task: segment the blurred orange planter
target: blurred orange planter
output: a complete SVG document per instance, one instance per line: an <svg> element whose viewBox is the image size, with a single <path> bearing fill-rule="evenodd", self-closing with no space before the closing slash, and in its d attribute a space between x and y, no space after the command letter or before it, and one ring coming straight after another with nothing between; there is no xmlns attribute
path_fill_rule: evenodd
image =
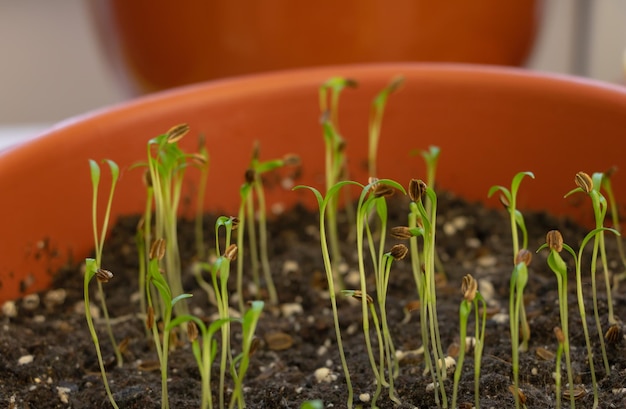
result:
<svg viewBox="0 0 626 409"><path fill-rule="evenodd" d="M238 206L239 190L255 139L260 141L262 158L275 158L291 152L302 156L302 177L295 182L323 189L324 143L319 123L318 86L328 78L339 75L357 79L359 88L343 93L340 113L342 134L346 137L351 179L365 182L368 176L363 166L367 153L367 127L371 98L398 73L407 77L402 90L390 98L383 123L378 167L380 176L407 183L410 178L425 178L423 161L408 152L437 144L442 150L437 176L438 189L448 189L471 200L499 206L497 198L487 199L488 188L494 184L508 185L513 175L520 171L534 171L537 179L524 181L518 203L521 209L542 209L588 222L591 217L590 205L578 195L578 203L562 198L574 185L574 174L580 170L590 173L624 165L626 118L626 88L570 77L542 75L522 70L479 66L434 64L387 64L383 65L345 66L291 71L210 82L159 93L63 122L32 142L0 153L0 229L0 302L29 292L46 288L57 269L69 261L77 262L86 256L94 244L91 226L91 191L88 158L117 160L122 172L113 207L113 217L142 211L145 199L140 170L129 167L145 157L146 141L179 123L188 122L194 135L204 134L211 157L210 190L204 209L234 215ZM280 203L287 207L301 201L313 207L313 196L307 192L286 190L276 187L269 192L268 205ZM626 175L623 168L612 177L618 202L626 203ZM194 198L194 172L190 171L184 195ZM197 140L191 135L182 140L184 149L195 151ZM188 215L193 205L185 203L181 212Z"/></svg>
<svg viewBox="0 0 626 409"><path fill-rule="evenodd" d="M537 0L484 0L478 1L456 0L401 0L392 2L381 0L328 0L310 1L274 0L270 1L190 0L184 2L136 0L96 0L92 5L93 14L102 42L118 71L139 91L153 91L211 79L272 70L346 63L418 61L458 62L509 65L519 65L524 62L534 40L538 13Z"/></svg>

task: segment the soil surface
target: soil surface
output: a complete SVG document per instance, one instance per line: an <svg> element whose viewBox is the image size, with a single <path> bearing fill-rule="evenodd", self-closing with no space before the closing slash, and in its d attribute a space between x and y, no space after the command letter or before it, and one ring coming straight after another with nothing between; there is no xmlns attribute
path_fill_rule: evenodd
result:
<svg viewBox="0 0 626 409"><path fill-rule="evenodd" d="M297 208L272 221L270 235L271 265L280 300L280 306L266 306L256 333L261 341L244 382L246 403L248 408L298 408L305 400L322 399L325 407L346 407L346 387L338 353L320 249L317 216ZM12 408L110 408L85 320L80 265L60 272L52 290L6 304L0 316L0 406ZM464 202L450 194L439 195L437 248L445 273L437 287L439 325L444 352L458 340L461 277L470 272L479 282L479 290L490 301L480 385L481 408L510 408L515 406L509 387L512 383L511 348L508 315L508 289L512 267L511 240L507 213ZM161 386L157 357L152 339L146 336L137 295L137 257L133 239L137 217L120 220L105 245L104 267L113 272L114 278L104 286L116 339L125 343L123 367L117 367L101 318L96 321L111 387L120 408L160 408ZM532 334L529 350L520 356L520 381L528 408L555 408L554 354L558 345L552 329L560 325L555 276L546 264L547 250L534 255L524 298ZM587 261L583 281L590 335L594 346L594 365L600 391L600 408L623 408L626 397L626 344L620 324L618 334L606 345L611 374L605 373L591 302L591 281ZM419 298L408 259L393 263L386 311L396 349L412 352L422 346L418 310L405 317L405 306ZM339 312L346 355L355 391L355 403L369 408L375 388L374 377L366 354L359 301L339 296ZM189 343L180 341L170 356L169 393L171 408L200 408L200 377ZM582 392L576 407L592 408L591 377L576 297L573 264L567 254L562 255L569 265L569 308L571 353L575 382ZM432 378L424 373L423 355L414 354L402 360L395 385L402 408L435 408L434 394L426 389ZM194 294L189 303L191 311L209 322L216 311L189 271L193 258L193 223L183 221L180 228L186 289ZM587 230L543 213L525 214L532 253L544 242L547 230L560 229L566 242L576 249ZM465 358L459 394L460 408L472 408L474 378L473 355L470 351ZM354 280L357 267L355 245L342 239L345 258L344 278L351 289L359 286ZM406 200L394 198L390 226L406 224ZM598 275L599 307L603 333L608 330L607 305L602 275ZM607 235L607 247L612 270L617 273L623 271L613 237ZM614 298L616 317L626 317L626 296L622 290ZM318 367L331 369L330 382L318 382L314 375ZM377 405L382 408L396 408L384 389ZM233 347L236 354L241 347L238 325L233 323ZM212 390L216 400L218 367L214 365ZM452 388L452 375L444 383L450 399ZM206 217L207 232L211 232L215 217ZM563 385L567 383L566 370L562 363ZM473 317L467 333L473 336ZM569 407L569 401L563 398L563 408ZM254 295L248 292L245 299L253 299Z"/></svg>

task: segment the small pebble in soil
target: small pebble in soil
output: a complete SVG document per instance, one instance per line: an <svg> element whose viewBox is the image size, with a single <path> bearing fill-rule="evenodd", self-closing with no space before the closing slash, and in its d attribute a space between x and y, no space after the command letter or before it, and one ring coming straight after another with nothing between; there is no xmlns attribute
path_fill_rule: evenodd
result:
<svg viewBox="0 0 626 409"><path fill-rule="evenodd" d="M330 369L326 367L322 367L315 370L314 375L317 382L320 383L322 382L329 383L336 380L337 379L337 375L333 374L331 370L332 369Z"/></svg>
<svg viewBox="0 0 626 409"><path fill-rule="evenodd" d="M284 317L289 317L296 314L300 314L303 313L303 308L301 304L299 303L285 303L280 306L280 308L281 312Z"/></svg>
<svg viewBox="0 0 626 409"><path fill-rule="evenodd" d="M285 274L289 274L298 272L300 267L299 266L298 262L294 260L285 260L283 263L282 269L282 273Z"/></svg>
<svg viewBox="0 0 626 409"><path fill-rule="evenodd" d="M40 303L40 299L39 295L35 293L36 294L32 294L25 296L22 300L22 307L26 310L30 311L34 310L38 307Z"/></svg>
<svg viewBox="0 0 626 409"><path fill-rule="evenodd" d="M44 303L47 308L51 308L62 305L65 301L67 294L66 290L62 288L58 288L60 289L55 289L47 292L44 297Z"/></svg>
<svg viewBox="0 0 626 409"><path fill-rule="evenodd" d="M14 318L18 315L18 310L16 305L14 301L6 301L2 306L2 314L6 317L10 318Z"/></svg>
<svg viewBox="0 0 626 409"><path fill-rule="evenodd" d="M32 355L22 355L18 360L18 365L25 365L30 363L33 362L34 358L34 356Z"/></svg>
<svg viewBox="0 0 626 409"><path fill-rule="evenodd" d="M362 402L366 403L370 401L371 397L369 393L361 393L359 396L359 400Z"/></svg>
<svg viewBox="0 0 626 409"><path fill-rule="evenodd" d="M60 399L62 403L67 404L69 403L69 394L71 390L70 388L64 387L56 387L59 398Z"/></svg>

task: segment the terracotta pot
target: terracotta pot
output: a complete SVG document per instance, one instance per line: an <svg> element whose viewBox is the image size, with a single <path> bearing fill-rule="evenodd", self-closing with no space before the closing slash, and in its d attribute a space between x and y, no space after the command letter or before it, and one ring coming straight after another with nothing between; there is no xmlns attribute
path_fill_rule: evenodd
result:
<svg viewBox="0 0 626 409"><path fill-rule="evenodd" d="M254 141L260 139L262 158L275 158L291 152L301 155L304 166L300 183L323 188L323 140L319 123L318 86L331 76L341 75L357 79L360 88L346 91L341 100L341 129L346 139L352 179L363 182L368 179L363 164L367 149L367 128L370 99L397 73L406 76L406 85L390 98L384 120L379 157L379 175L407 183L410 178L424 177L422 158L409 155L410 151L438 144L442 150L437 177L439 189L449 189L471 200L499 206L497 198L487 199L487 190L494 184L510 185L511 176L520 171L534 171L536 179L523 182L519 202L521 209L540 209L589 221L590 203L579 196L569 201L562 196L574 186L574 174L582 169L589 173L623 165L626 140L626 88L570 77L542 75L522 70L475 66L419 64L390 65L343 66L259 75L207 83L164 92L66 121L30 143L0 153L0 191L3 197L0 215L0 301L47 287L56 269L68 261L77 262L89 253L93 243L90 216L91 190L87 159L111 158L119 163L123 172L113 207L114 216L140 212L145 204L140 171L129 167L146 156L146 141L179 123L187 122L195 135L204 134L211 154L210 192L205 209L234 215L239 201L238 192ZM310 192L272 189L268 201L288 206L302 200L312 205ZM626 175L618 171L613 178L618 201L626 203ZM192 136L182 140L186 149L194 151L197 141ZM194 172L190 172L185 194L192 195ZM183 213L192 209L184 205Z"/></svg>
<svg viewBox="0 0 626 409"><path fill-rule="evenodd" d="M539 5L537 0L507 0L505 7L500 0L469 1L465 0L402 0L392 2L377 0L364 2L359 0L300 2L289 0L247 1L245 7L236 1L212 0L188 0L183 7L177 2L136 0L98 0L91 3L94 20L101 40L110 60L131 85L139 91L153 91L200 81L263 71L334 64L377 62L426 61L519 65L525 61L535 37Z"/></svg>

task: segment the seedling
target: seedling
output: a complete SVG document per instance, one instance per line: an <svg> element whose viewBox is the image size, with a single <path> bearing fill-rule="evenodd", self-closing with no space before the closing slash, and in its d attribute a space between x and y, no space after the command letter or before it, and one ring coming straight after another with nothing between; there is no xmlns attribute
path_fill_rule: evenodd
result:
<svg viewBox="0 0 626 409"><path fill-rule="evenodd" d="M562 355L564 350L564 346L566 339L560 327L554 327L554 333L557 340L558 344L556 355L555 376L555 394L556 408L559 409L561 408L561 367ZM571 398L570 407L571 409L575 409L575 397L574 399L572 380L569 380L569 394ZM571 368L568 364L568 379Z"/></svg>
<svg viewBox="0 0 626 409"><path fill-rule="evenodd" d="M574 386L569 344L568 317L567 284L567 266L559 254L563 248L563 239L561 233L557 230L553 230L547 233L546 239L546 243L540 247L537 251L547 248L550 250L547 261L549 266L556 276L559 299L559 303L561 327L555 332L559 345L559 350L557 353L556 401L559 408L561 404L560 399L560 360L561 355L564 351L566 361L568 380L570 394L570 407L575 409L574 394Z"/></svg>
<svg viewBox="0 0 626 409"><path fill-rule="evenodd" d="M478 286L476 280L469 274L463 277L462 291L463 295L459 310L460 332L459 352L454 375L454 381L452 403L452 408L456 408L457 397L458 393L458 386L460 379L466 350L467 328L468 319L473 305L475 313L475 339L476 341L474 349L475 388L474 393L476 409L480 407L479 385L480 379L480 372L482 353L486 324L486 302L478 291ZM482 318L479 317L479 302L481 303L482 311Z"/></svg>
<svg viewBox="0 0 626 409"><path fill-rule="evenodd" d="M209 154L205 144L204 137L205 136L201 135L198 142L198 153L193 156L200 168L201 175L197 191L196 208L195 227L196 249L196 255L199 260L205 260L204 230L203 226L204 218L204 209L203 205L208 181L209 169Z"/></svg>
<svg viewBox="0 0 626 409"><path fill-rule="evenodd" d="M175 318L170 324L170 329L172 329L187 322L187 328L188 338L192 345L192 350L200 372L202 388L201 409L213 408L211 388L211 376L213 363L217 354L217 342L214 337L215 333L228 323L237 320L233 318L218 319L214 321L208 326L200 319L194 316L188 315L184 315ZM201 340L198 336L200 332Z"/></svg>
<svg viewBox="0 0 626 409"><path fill-rule="evenodd" d="M514 384L513 386L516 408L519 408L520 401L519 384L519 351L521 350L519 341L520 337L519 333L520 327L524 328L524 324L522 320L522 311L524 311L523 298L523 293L528 280L528 268L533 254L522 248L517 256L515 265L511 276L510 285L509 310L510 328L512 355L512 364Z"/></svg>
<svg viewBox="0 0 626 409"><path fill-rule="evenodd" d="M575 261L576 271L576 288L577 298L587 349L587 355L590 371L594 396L594 401L593 408L598 408L598 393L595 369L594 369L592 345L590 340L588 326L587 328L586 314L582 289L583 289L582 276L582 259L583 251L588 242L598 234L607 231L619 234L616 230L602 227L593 230L584 237L577 254L569 245L561 241L555 233L550 233L548 245L558 253L562 243L562 248L572 255ZM552 261L555 267L561 269L563 268L557 258L553 258ZM570 392L567 394L570 396L575 395ZM551 250L551 254L555 253ZM599 336L602 337L602 332Z"/></svg>
<svg viewBox="0 0 626 409"><path fill-rule="evenodd" d="M322 400L314 400L310 401L307 401L302 403L300 407L300 409L323 409L323 404Z"/></svg>
<svg viewBox="0 0 626 409"><path fill-rule="evenodd" d="M320 243L321 249L329 292L334 323L336 339L343 370L346 382L347 392L347 397L346 408L352 409L353 405L353 387L351 381L350 374L345 355L339 322L337 306L335 284L335 275L333 272L333 264L329 247L329 240L326 231L327 222L326 217L329 206L335 195L344 187L350 185L363 186L356 182L350 181L341 181L336 183L328 189L324 197L316 188L301 185L294 187L294 190L301 189L308 189L313 193L317 201L319 214L319 221Z"/></svg>
<svg viewBox="0 0 626 409"><path fill-rule="evenodd" d="M354 88L358 84L353 80L339 77L335 77L326 81L319 89L319 96L322 126L325 145L325 182L327 192L341 180L347 178L347 170L345 152L345 141L341 136L339 130L339 112L338 108L340 95L345 88ZM331 200L329 204L326 216L329 242L336 290L342 290L344 286L340 276L338 267L341 260L337 221L339 202L339 197L331 195Z"/></svg>
<svg viewBox="0 0 626 409"><path fill-rule="evenodd" d="M122 357L117 343L114 338L110 323L108 312L106 305L102 283L106 283L113 277L112 273L107 270L101 268L102 253L109 222L112 203L117 182L119 175L119 168L116 163L110 160L105 160L109 167L111 175L111 184L101 229L98 228L97 215L98 189L101 175L100 168L97 162L89 159L91 181L92 185L92 223L94 236L95 254L95 259L91 258L86 259L86 265L83 288L85 307L85 315L92 340L94 344L103 381L108 398L114 408L118 408L109 386L107 378L97 333L96 332L90 307L89 284L94 276L97 278L99 292L102 303L102 308L104 313L107 332L111 341L117 360L119 366L122 366Z"/></svg>
<svg viewBox="0 0 626 409"><path fill-rule="evenodd" d="M605 373L610 375L610 367L607 356L599 314L597 298L596 274L598 250L600 250L602 265L604 274L607 297L608 313L609 324L616 323L613 312L613 308L607 258L604 242L604 232L600 230L594 238L590 271L591 272L592 292L592 297L595 322L600 341ZM582 192L587 194L591 199L595 222L596 229L602 228L607 210L607 203L605 198L600 192L603 177L602 173L594 173L593 178L583 172L578 172L575 177L575 182L578 187L567 193L565 197L577 192Z"/></svg>
<svg viewBox="0 0 626 409"><path fill-rule="evenodd" d="M435 400L438 407L440 403L440 393L443 407L448 408L447 397L443 382L447 376L445 366L440 364L444 358L439 331L436 306L435 269L435 244L437 201L436 193L421 180L413 179L409 182L408 194L411 200L409 221L410 225L408 230L415 240L420 235L423 240L424 269L422 274L421 265L413 263L413 273L416 280L420 301L420 321L426 368L431 374L434 384L439 386L439 392L435 389ZM416 241L412 245L412 256L418 253ZM430 203L430 208L427 210L423 203L424 199ZM417 224L413 228L412 223Z"/></svg>
<svg viewBox="0 0 626 409"><path fill-rule="evenodd" d="M169 409L169 402L167 381L168 369L168 361L172 326L170 324L172 318L174 306L181 300L191 297L191 294L183 294L173 297L171 289L166 280L160 271L159 263L165 255L166 249L166 245L165 240L160 238L153 243L150 250L147 283L148 287L152 284L155 288L160 298L160 305L161 309L160 314L163 324L162 341L157 325L155 325L155 311L150 288L146 288L148 306L147 323L148 329L152 331L153 338L159 359L161 375L162 398L161 405L162 409Z"/></svg>
<svg viewBox="0 0 626 409"><path fill-rule="evenodd" d="M388 282L388 277L385 273L383 247L387 221L387 211L385 199L395 189L405 194L403 186L392 180L386 179L374 179L363 188L356 207L356 236L357 256L359 268L360 286L361 294L367 294L364 258L364 239L366 235L375 267L374 269L380 306L384 309L386 289ZM399 403L393 388L393 383L387 383L384 377L384 371L378 370L372 349L369 329L368 304L366 298L362 298L363 331L371 365L378 382L384 386L389 386L390 398ZM379 245L379 252L380 256L376 257L375 246L371 233L369 217L374 212L379 218L381 229L381 237ZM394 349L390 338L387 334L379 345L382 357L383 351ZM384 363L380 362L380 368L384 368ZM390 370L390 379L394 370ZM386 322L382 325L386 327ZM384 320L386 321L386 314Z"/></svg>
<svg viewBox="0 0 626 409"><path fill-rule="evenodd" d="M392 79L390 83L375 97L371 104L369 126L369 140L368 163L369 177L377 177L377 170L376 161L377 155L383 116L387 100L390 94L391 94L400 88L404 82L404 77L400 76Z"/></svg>
<svg viewBox="0 0 626 409"><path fill-rule="evenodd" d="M528 245L528 236L527 231L522 213L517 208L517 194L521 183L524 177L528 176L534 179L534 174L531 172L519 172L513 177L510 190L505 187L496 185L491 187L488 193L488 197L491 197L494 193L499 191L501 194L501 201L507 210L509 214L513 247L513 260L515 266L517 263L518 255L521 249L527 249ZM521 323L517 323L518 329L521 324L522 336L522 342L520 349L524 352L528 350L528 344L530 337L530 328L527 321L525 308L522 301L519 313ZM511 280L510 305L513 305L514 290L515 284L513 278ZM519 237L520 233L522 238L522 246L519 245ZM522 292L519 297L524 297ZM509 315L513 318L513 313ZM511 321L511 325L515 324Z"/></svg>
<svg viewBox="0 0 626 409"><path fill-rule="evenodd" d="M617 171L616 167L613 167L604 173L604 177L602 179L602 188L606 193L612 221L612 227L616 230L621 233L619 211L612 188L611 177ZM613 293L617 294L620 281L626 278L626 253L621 236L616 236L616 243L621 262L622 261L623 273L614 275L613 280Z"/></svg>
<svg viewBox="0 0 626 409"><path fill-rule="evenodd" d="M236 403L240 409L245 407L243 396L243 380L248 370L250 357L255 351L258 339L254 337L257 325L264 306L264 301L253 301L248 310L243 316L242 329L242 351L238 356L234 358L231 369L234 380L234 391L229 405L229 409L233 409Z"/></svg>
<svg viewBox="0 0 626 409"><path fill-rule="evenodd" d="M257 290L260 286L258 267L260 262L269 296L269 302L275 306L278 302L278 298L271 272L269 260L266 206L262 175L269 172L285 166L295 166L299 164L299 158L294 155L288 155L283 158L261 162L259 158L259 145L255 144L249 168L245 174L245 181L240 190L241 202L238 216L243 230L247 220L250 255L253 277ZM238 246L241 253L237 268L237 288L239 299L240 310L243 311L243 292L242 288L243 278L243 234L239 234L238 239ZM258 241L255 223L255 213L258 213ZM253 193L256 198L257 207L255 210Z"/></svg>
<svg viewBox="0 0 626 409"><path fill-rule="evenodd" d="M173 127L166 133L149 140L147 147L147 163L155 207L155 228L153 236L157 238L163 238L167 244L167 249L163 267L166 272L168 284L174 294L183 294L180 259L177 234L177 212L180 201L183 181L188 158L192 155L187 155L179 148L178 143L189 131L189 125L183 124ZM177 303L176 308L176 315L188 314L186 303ZM146 239L152 239L149 235Z"/></svg>

